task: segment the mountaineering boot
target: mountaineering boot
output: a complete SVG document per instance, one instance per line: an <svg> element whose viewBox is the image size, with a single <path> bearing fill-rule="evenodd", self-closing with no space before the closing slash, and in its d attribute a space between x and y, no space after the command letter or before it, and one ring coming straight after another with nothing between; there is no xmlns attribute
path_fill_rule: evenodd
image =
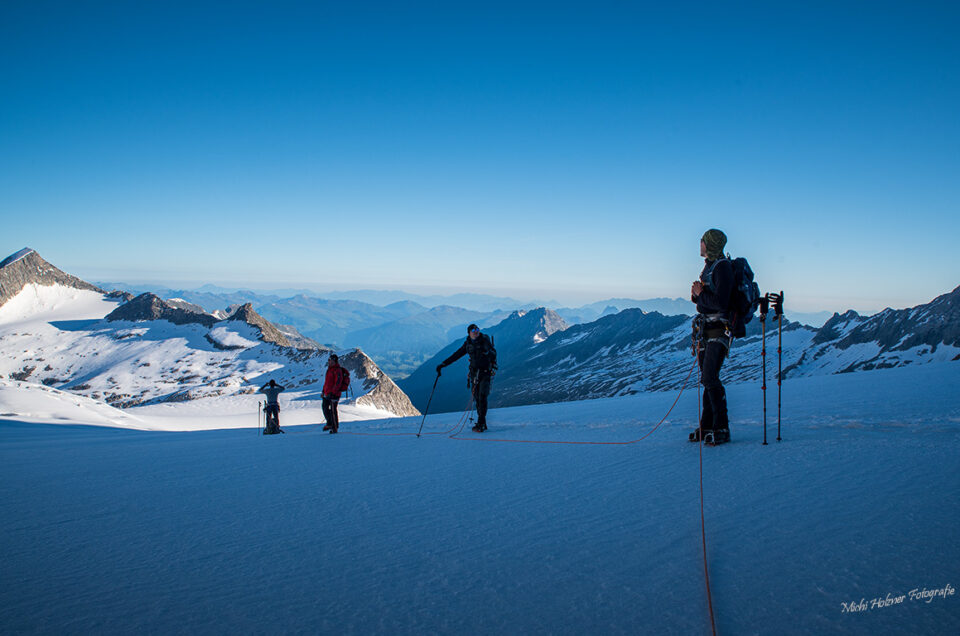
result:
<svg viewBox="0 0 960 636"><path fill-rule="evenodd" d="M707 433L704 440L705 444L712 446L715 446L721 444L730 442L730 436L729 429L719 429Z"/></svg>
<svg viewBox="0 0 960 636"><path fill-rule="evenodd" d="M332 426L329 424L331 423L326 423L322 430L324 431L328 431L332 429Z"/></svg>
<svg viewBox="0 0 960 636"><path fill-rule="evenodd" d="M699 442L703 441L703 436L709 433L709 431L705 431L700 428L696 429L696 430L689 434L688 440L691 442Z"/></svg>

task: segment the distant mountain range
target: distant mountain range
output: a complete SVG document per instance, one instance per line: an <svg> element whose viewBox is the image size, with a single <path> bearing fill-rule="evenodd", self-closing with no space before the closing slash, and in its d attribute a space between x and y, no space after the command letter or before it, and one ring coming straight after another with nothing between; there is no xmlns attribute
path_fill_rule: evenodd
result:
<svg viewBox="0 0 960 636"><path fill-rule="evenodd" d="M544 302L526 302L508 297L471 293L421 295L398 290L361 290L318 292L313 290L297 288L261 290L238 287L226 287L209 284L205 284L189 291L218 296L241 294L246 297L254 296L264 298L282 299L297 296L335 300L353 301L383 307L404 302L414 303L424 308L432 308L445 305L461 307L476 312L487 313L503 309L531 308L540 305L557 305L556 301ZM137 293L151 291L161 296L166 297L181 292L185 288L174 288L157 284L136 284L121 282L97 282L101 287L109 289L122 289Z"/></svg>
<svg viewBox="0 0 960 636"><path fill-rule="evenodd" d="M359 350L346 355L363 384L363 396L398 414L414 412L412 404L423 409L436 376L435 367L464 341L467 323L475 322L494 338L501 362L490 404L497 407L620 395L679 387L691 371L689 301L678 299L613 299L576 308L480 311L451 306L428 307L410 300L397 300L383 307L355 300L319 298L302 294L284 298L233 289L168 290L168 299L153 293L110 292L60 271L27 248L0 262L0 313L9 316L31 309L21 292L33 288L37 307L56 307L67 300L42 297L46 288L57 287L81 294L100 313L92 319L53 321L30 328L47 334L37 342L30 331L8 327L0 334L3 344L0 373L13 378L28 378L125 405L250 390L251 380L269 370L303 388L319 382L319 367L337 343L333 338L360 344L401 371L414 370L396 386L387 372ZM960 292L956 289L925 305L864 316L851 311L832 315L820 329L785 319L782 332L784 378L960 359ZM760 370L760 320L750 323L747 337L735 341L722 375L729 381L758 381ZM431 410L460 410L468 403L465 359L443 372ZM768 321L768 377L773 379L776 322ZM163 351L153 362L147 351Z"/></svg>
<svg viewBox="0 0 960 636"><path fill-rule="evenodd" d="M371 356L384 371L394 377L404 377L449 340L451 331L474 322L485 325L498 322L508 315L507 311L484 312L444 305L428 307L410 300L398 300L383 306L352 299L328 299L314 295L300 294L285 298L275 295L246 290L229 290L205 286L197 290L177 290L166 288L156 288L150 291L165 298L169 303L189 303L211 313L221 308L250 303L258 313L276 324L287 325L301 333L303 337L331 348L361 348ZM136 293L148 291L139 286L125 286L120 283L120 288Z"/></svg>
<svg viewBox="0 0 960 636"><path fill-rule="evenodd" d="M694 310L694 306L689 300L681 299L657 298L645 300L641 300L622 298L614 298L600 301L577 308L562 308L555 310L566 322L572 325L591 322L605 316L615 314L626 309L641 309L646 312L658 312L669 315L691 314Z"/></svg>
<svg viewBox="0 0 960 636"><path fill-rule="evenodd" d="M147 288L116 283L99 283L102 288L117 288L138 294L149 290L171 303L190 303L211 313L250 302L256 311L270 321L299 332L306 342L319 343L331 348L360 348L373 358L380 367L393 378L402 379L430 358L471 322L487 327L495 325L516 310L527 310L538 307L511 298L472 294L422 296L399 291L376 291L332 292L324 296L302 290L277 290L270 293L208 285L192 290L172 289L164 287ZM588 323L627 309L637 309L669 315L691 315L694 305L686 298L658 298L643 300L624 298L612 298L574 308L561 308L554 310L569 325ZM792 320L815 326L822 325L832 314L824 312L820 314L789 314ZM282 296L287 292L298 292L291 296Z"/></svg>
<svg viewBox="0 0 960 636"><path fill-rule="evenodd" d="M476 294L462 294L451 296L419 296L402 292L382 291L356 292L356 296L380 303L390 301L386 306L348 297L352 292L336 292L327 297L302 293L289 297L253 291L222 288L206 285L195 290L183 290L125 285L121 283L100 283L103 288L114 287L138 294L149 291L164 298L169 303L188 303L211 313L250 302L258 313L276 324L287 325L309 340L332 348L359 347L372 357L383 370L395 378L403 378L432 356L470 323L486 327L495 325L515 311L526 311L537 306L524 305L514 299ZM568 324L591 322L602 316L635 307L672 314L690 311L692 305L688 300L663 298L640 300L618 298L593 303L577 308L562 308L555 311ZM438 300L461 301L470 308L449 303L434 305Z"/></svg>

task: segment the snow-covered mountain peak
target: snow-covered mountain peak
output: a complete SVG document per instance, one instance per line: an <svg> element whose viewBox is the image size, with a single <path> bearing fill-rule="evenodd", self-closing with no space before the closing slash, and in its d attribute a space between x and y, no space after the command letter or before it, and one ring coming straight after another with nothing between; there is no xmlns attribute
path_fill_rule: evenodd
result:
<svg viewBox="0 0 960 636"><path fill-rule="evenodd" d="M535 335L549 336L556 332L567 329L569 325L558 313L551 309L543 307L533 309L513 311L499 326L510 328L512 322L519 327L529 330L531 326L536 326Z"/></svg>
<svg viewBox="0 0 960 636"><path fill-rule="evenodd" d="M4 259L0 265L0 307L16 295L28 285L33 284L44 286L58 285L83 290L87 290L105 293L102 289L60 270L46 261L34 250L30 248L25 248Z"/></svg>

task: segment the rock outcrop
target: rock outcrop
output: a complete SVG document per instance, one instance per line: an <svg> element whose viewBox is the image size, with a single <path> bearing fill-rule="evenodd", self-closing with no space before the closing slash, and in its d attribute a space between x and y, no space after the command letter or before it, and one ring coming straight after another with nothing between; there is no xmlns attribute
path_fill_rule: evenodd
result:
<svg viewBox="0 0 960 636"><path fill-rule="evenodd" d="M246 303L238 308L227 320L244 322L258 329L261 334L261 340L281 346L286 347L293 347L290 341L271 323L258 314L253 308L252 303Z"/></svg>
<svg viewBox="0 0 960 636"><path fill-rule="evenodd" d="M171 307L185 310L189 312L204 314L209 314L202 306L189 302L179 298L168 298L163 301Z"/></svg>
<svg viewBox="0 0 960 636"><path fill-rule="evenodd" d="M357 348L349 353L339 357L340 364L349 371L354 382L364 382L363 390L367 392L356 399L356 404L372 406L402 416L413 416L420 415L420 411L415 408L408 397L368 356Z"/></svg>
<svg viewBox="0 0 960 636"><path fill-rule="evenodd" d="M129 321L133 322L149 320L164 320L178 325L195 323L210 327L218 322L216 318L208 314L171 306L154 294L148 292L136 297L117 308L105 317L107 321Z"/></svg>

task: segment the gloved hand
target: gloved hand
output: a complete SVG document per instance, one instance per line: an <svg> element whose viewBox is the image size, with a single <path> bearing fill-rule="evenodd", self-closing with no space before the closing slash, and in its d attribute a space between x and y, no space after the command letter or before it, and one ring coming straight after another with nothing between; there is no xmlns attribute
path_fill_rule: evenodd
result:
<svg viewBox="0 0 960 636"><path fill-rule="evenodd" d="M498 368L497 364L493 364L490 370L490 372L491 378L496 375Z"/></svg>
<svg viewBox="0 0 960 636"><path fill-rule="evenodd" d="M436 371L438 376L442 375L441 374L441 371L443 367L442 363L441 365L436 366Z"/></svg>

